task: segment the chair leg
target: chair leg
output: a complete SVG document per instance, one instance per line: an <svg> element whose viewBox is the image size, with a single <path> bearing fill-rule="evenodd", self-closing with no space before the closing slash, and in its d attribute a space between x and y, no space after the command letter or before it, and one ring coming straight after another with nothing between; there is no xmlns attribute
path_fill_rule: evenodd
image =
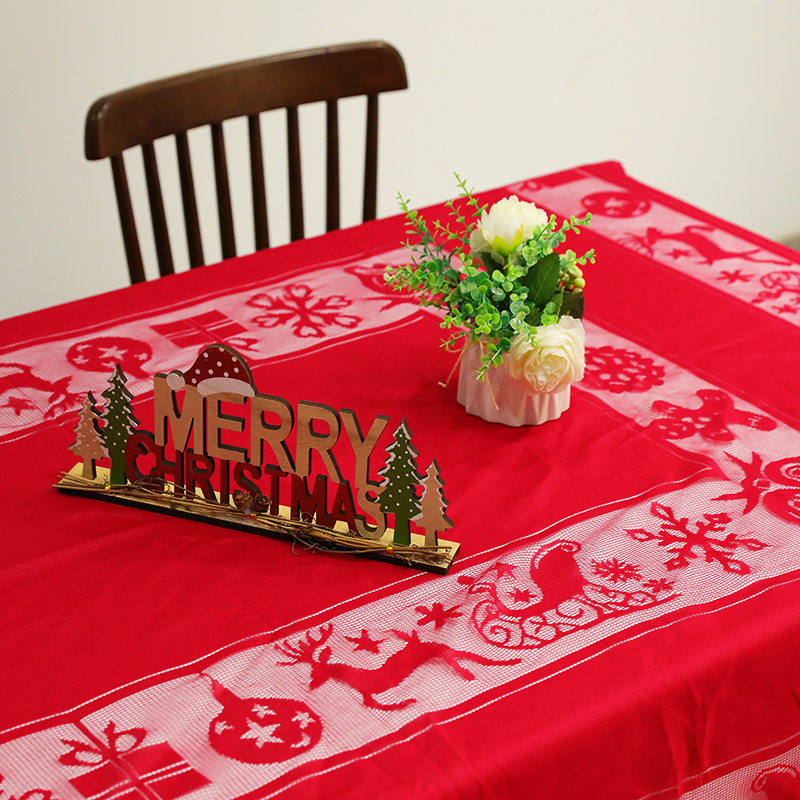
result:
<svg viewBox="0 0 800 800"><path fill-rule="evenodd" d="M248 116L248 122L253 208L255 240L256 251L269 248L269 235L267 209L266 186L260 121L259 114Z"/></svg>
<svg viewBox="0 0 800 800"><path fill-rule="evenodd" d="M127 177L122 153L111 156L111 164L126 256L131 283L143 282L145 278L143 263L128 185Z"/></svg>
<svg viewBox="0 0 800 800"><path fill-rule="evenodd" d="M211 125L217 199L222 251L223 259L236 257L236 249L229 181L222 123L215 123Z"/></svg>
<svg viewBox="0 0 800 800"><path fill-rule="evenodd" d="M180 132L175 134L183 208L190 267L194 268L204 265L205 261L202 244L198 213L188 139L186 132Z"/></svg>
<svg viewBox="0 0 800 800"><path fill-rule="evenodd" d="M154 146L152 142L142 144L142 150L151 217L159 267L160 275L174 274L174 267L164 206Z"/></svg>

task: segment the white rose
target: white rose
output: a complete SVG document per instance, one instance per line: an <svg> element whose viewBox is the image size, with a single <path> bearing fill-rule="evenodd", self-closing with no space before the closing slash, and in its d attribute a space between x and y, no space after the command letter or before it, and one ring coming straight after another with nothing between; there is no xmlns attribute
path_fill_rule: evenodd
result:
<svg viewBox="0 0 800 800"><path fill-rule="evenodd" d="M584 348L585 334L581 321L565 315L555 324L537 327L534 346L526 336L518 335L514 339L509 350L504 356L503 365L509 375L528 392L554 392L582 379L584 374L585 358Z"/></svg>
<svg viewBox="0 0 800 800"><path fill-rule="evenodd" d="M505 259L513 255L523 243L532 237L537 227L542 228L548 221L548 215L533 203L521 201L515 195L496 202L488 212L484 211L480 220L472 232L470 238L470 247L473 252L489 251L494 259L500 263L505 263Z"/></svg>

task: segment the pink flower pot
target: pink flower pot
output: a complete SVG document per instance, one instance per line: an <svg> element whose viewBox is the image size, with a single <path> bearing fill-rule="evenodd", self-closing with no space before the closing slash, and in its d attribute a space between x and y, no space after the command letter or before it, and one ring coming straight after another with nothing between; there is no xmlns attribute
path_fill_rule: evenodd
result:
<svg viewBox="0 0 800 800"><path fill-rule="evenodd" d="M489 422L515 427L541 424L558 418L570 405L570 385L557 392L529 393L508 375L503 367L489 369L483 382L477 379L476 372L480 367L481 348L476 344L470 344L464 354L460 365L457 400L468 413Z"/></svg>

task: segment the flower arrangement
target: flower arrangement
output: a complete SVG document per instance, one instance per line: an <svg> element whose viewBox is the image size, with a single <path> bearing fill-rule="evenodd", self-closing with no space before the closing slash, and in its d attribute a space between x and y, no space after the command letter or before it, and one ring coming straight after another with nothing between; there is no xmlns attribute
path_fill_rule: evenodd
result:
<svg viewBox="0 0 800 800"><path fill-rule="evenodd" d="M446 204L455 222L450 224L434 221L432 229L401 195L397 195L407 219L407 233L419 240L405 243L415 253L409 265L387 268L384 277L388 284L418 294L420 304L446 310L441 326L454 332L444 343L449 350L466 349L472 342L481 348L477 379L484 380L490 368L503 365L508 375L529 393L556 392L583 377L584 357L582 324L584 279L582 268L587 262L594 263L594 249L579 257L574 251L556 252L570 231L579 234L581 227L589 224L591 213L582 219L572 216L558 227L555 215L549 216L532 203L510 196L488 208L480 205L459 175L455 175L462 194Z"/></svg>

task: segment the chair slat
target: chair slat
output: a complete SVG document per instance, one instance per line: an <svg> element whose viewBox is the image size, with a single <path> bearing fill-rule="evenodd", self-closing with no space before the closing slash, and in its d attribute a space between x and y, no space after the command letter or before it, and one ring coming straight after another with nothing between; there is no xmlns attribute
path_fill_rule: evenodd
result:
<svg viewBox="0 0 800 800"><path fill-rule="evenodd" d="M326 108L327 127L326 131L326 231L338 230L340 226L340 183L338 105L338 100L327 101Z"/></svg>
<svg viewBox="0 0 800 800"><path fill-rule="evenodd" d="M293 241L304 238L304 225L302 179L301 168L298 110L296 106L291 106L286 109L287 115L288 165L289 187L290 225L290 239Z"/></svg>
<svg viewBox="0 0 800 800"><path fill-rule="evenodd" d="M213 153L218 212L223 259L236 257L236 250L231 199L223 130L222 123L211 124Z"/></svg>
<svg viewBox="0 0 800 800"><path fill-rule="evenodd" d="M190 267L194 268L205 265L193 177L188 139L186 132L179 132L175 134L186 233Z"/></svg>
<svg viewBox="0 0 800 800"><path fill-rule="evenodd" d="M159 176L155 150L153 143L143 143L142 151L151 217L152 222L160 275L174 274L174 266Z"/></svg>
<svg viewBox="0 0 800 800"><path fill-rule="evenodd" d="M255 240L256 251L269 248L269 236L267 210L266 185L263 161L263 155L260 120L259 114L248 116L249 147L250 151L251 179Z"/></svg>
<svg viewBox="0 0 800 800"><path fill-rule="evenodd" d="M130 275L131 283L143 282L145 278L144 269L129 190L123 155L120 153L111 157L111 163L125 251Z"/></svg>
<svg viewBox="0 0 800 800"><path fill-rule="evenodd" d="M364 188L363 209L363 221L374 220L377 214L377 178L378 156L378 94L372 94L368 96L367 107L366 144Z"/></svg>
<svg viewBox="0 0 800 800"><path fill-rule="evenodd" d="M144 271L122 154L131 147L142 146L159 268L162 275L175 271L154 142L164 136L175 135L190 267L197 268L205 263L187 131L211 125L218 213L223 259L237 255L232 203L223 127L228 119L248 117L251 182L256 249L270 247L266 183L260 121L262 112L286 108L287 120L290 238L294 241L305 237L299 118L299 106L326 102L326 230L331 231L341 227L341 160L339 152L339 99L360 96L367 96L367 129L364 179L363 220L374 219L377 213L378 94L408 88L404 62L397 50L385 42L369 41L292 52L189 72L127 89L99 98L90 108L86 118L84 149L89 160L111 158L125 249L132 281L144 281Z"/></svg>

